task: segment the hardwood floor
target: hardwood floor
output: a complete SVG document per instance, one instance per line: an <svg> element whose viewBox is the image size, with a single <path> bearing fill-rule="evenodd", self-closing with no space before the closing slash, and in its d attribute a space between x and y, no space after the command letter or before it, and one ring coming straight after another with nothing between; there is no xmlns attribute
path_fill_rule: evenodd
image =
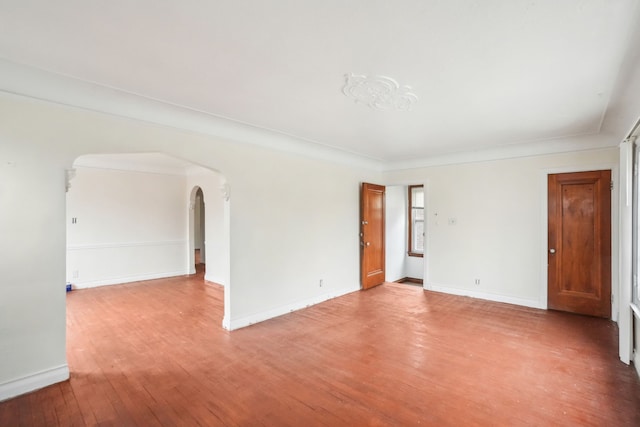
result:
<svg viewBox="0 0 640 427"><path fill-rule="evenodd" d="M0 426L168 425L283 426L535 425L640 426L640 384L632 367L625 366L617 358L616 326L611 321L556 312L543 311L423 291L415 286L388 284L352 294L231 333L222 329L223 291L218 285L205 284L200 275L75 291L68 294L68 358L72 379L0 404Z"/></svg>

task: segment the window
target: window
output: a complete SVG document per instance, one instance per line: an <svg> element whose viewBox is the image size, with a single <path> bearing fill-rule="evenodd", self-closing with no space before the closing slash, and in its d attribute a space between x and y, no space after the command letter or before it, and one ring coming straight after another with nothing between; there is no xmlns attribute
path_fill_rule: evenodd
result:
<svg viewBox="0 0 640 427"><path fill-rule="evenodd" d="M414 185L409 186L408 197L408 255L418 257L423 257L424 251L424 217L424 190L423 185Z"/></svg>

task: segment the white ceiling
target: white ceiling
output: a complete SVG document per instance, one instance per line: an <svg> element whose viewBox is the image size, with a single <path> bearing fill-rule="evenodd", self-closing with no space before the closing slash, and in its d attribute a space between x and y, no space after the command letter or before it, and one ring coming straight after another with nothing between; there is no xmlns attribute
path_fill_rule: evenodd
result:
<svg viewBox="0 0 640 427"><path fill-rule="evenodd" d="M546 144L567 137L599 135L621 75L630 75L624 68L625 58L639 49L633 32L640 22L639 0L452 0L250 1L195 0L172 1L0 0L0 57L11 62L94 83L215 116L338 149L381 162L397 162L518 145ZM347 73L387 76L410 88L419 97L411 111L378 111L345 96L342 91Z"/></svg>

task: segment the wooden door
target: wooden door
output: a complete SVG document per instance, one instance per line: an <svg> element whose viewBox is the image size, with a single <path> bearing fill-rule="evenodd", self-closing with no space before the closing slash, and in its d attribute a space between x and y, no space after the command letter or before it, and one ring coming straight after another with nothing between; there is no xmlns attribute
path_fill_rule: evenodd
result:
<svg viewBox="0 0 640 427"><path fill-rule="evenodd" d="M611 312L611 170L548 175L548 308L553 309L601 317L610 318Z"/></svg>
<svg viewBox="0 0 640 427"><path fill-rule="evenodd" d="M362 289L367 289L383 283L385 279L385 187L373 184L363 183L361 190L360 241L361 249L361 281Z"/></svg>

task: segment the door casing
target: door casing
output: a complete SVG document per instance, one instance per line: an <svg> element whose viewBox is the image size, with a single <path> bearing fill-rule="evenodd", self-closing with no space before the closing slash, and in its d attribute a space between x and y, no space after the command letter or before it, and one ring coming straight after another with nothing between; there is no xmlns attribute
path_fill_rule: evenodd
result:
<svg viewBox="0 0 640 427"><path fill-rule="evenodd" d="M584 172L568 173L548 175L549 179L548 189L549 199L548 233L550 237L548 260L548 305L553 309L602 317L609 319L611 315L611 229L610 225L611 217L611 169ZM565 199L570 205L569 210L564 211ZM590 217L593 222L583 220L586 216ZM564 198L569 191L569 199ZM588 202L584 208L582 202ZM571 289L564 288L571 285ZM592 283L593 287L587 284Z"/></svg>
<svg viewBox="0 0 640 427"><path fill-rule="evenodd" d="M619 272L619 247L620 243L619 234L619 164L606 163L604 164L594 164L579 166L546 169L541 171L540 180L541 212L541 222L543 230L541 233L540 260L541 267L539 308L548 309L548 238L547 234L548 220L548 174L582 172L596 170L610 169L614 188L611 194L611 290L612 297L611 320L618 322L620 289Z"/></svg>
<svg viewBox="0 0 640 427"><path fill-rule="evenodd" d="M362 183L360 194L360 249L361 289L365 290L383 283L385 279L385 216L386 200L385 193L386 187L381 185L366 183ZM379 205L377 209L371 206L372 203Z"/></svg>

